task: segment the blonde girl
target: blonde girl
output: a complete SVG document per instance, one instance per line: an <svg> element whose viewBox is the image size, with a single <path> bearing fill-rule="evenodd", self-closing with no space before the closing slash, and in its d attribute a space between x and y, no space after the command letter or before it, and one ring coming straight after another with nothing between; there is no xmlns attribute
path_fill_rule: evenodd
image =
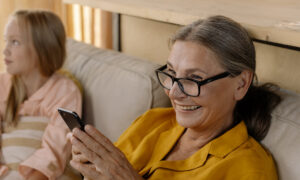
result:
<svg viewBox="0 0 300 180"><path fill-rule="evenodd" d="M81 107L82 99L80 91L77 85L70 79L58 72L64 62L66 55L66 50L65 46L66 38L65 31L62 22L55 14L45 11L33 11L19 10L11 16L5 28L4 38L6 45L3 51L6 73L0 74L0 107L1 137L1 152L0 179L55 179L59 178L68 179L74 179L74 173L66 167L70 155L71 149L70 143L66 139L66 135L69 131L68 128L59 116L56 108L61 107L75 111L81 115Z"/></svg>

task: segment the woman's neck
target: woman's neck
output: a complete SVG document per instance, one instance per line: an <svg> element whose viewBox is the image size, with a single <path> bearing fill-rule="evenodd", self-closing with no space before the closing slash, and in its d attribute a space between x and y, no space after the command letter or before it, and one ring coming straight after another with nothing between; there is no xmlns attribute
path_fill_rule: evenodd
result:
<svg viewBox="0 0 300 180"><path fill-rule="evenodd" d="M44 76L38 71L40 70L33 70L35 71L31 71L30 73L25 75L21 75L21 78L24 84L26 89L26 93L28 98L30 97L39 89L46 83L49 78L49 77Z"/></svg>
<svg viewBox="0 0 300 180"><path fill-rule="evenodd" d="M220 121L218 121L223 123L215 124L213 126L209 126L204 129L202 127L201 130L197 129L189 128L187 129L183 136L184 136L185 140L190 142L190 143L195 145L195 148L197 145L199 149L200 148L212 140L221 135L225 132L232 127L233 123L233 118L232 116L228 116L227 120Z"/></svg>
<svg viewBox="0 0 300 180"><path fill-rule="evenodd" d="M221 124L216 124L213 126L203 128L199 129L187 128L186 130L180 138L169 154L165 157L165 160L183 160L191 156L192 155L208 143L225 132L232 127L233 123L232 122L232 118L228 118L228 120Z"/></svg>

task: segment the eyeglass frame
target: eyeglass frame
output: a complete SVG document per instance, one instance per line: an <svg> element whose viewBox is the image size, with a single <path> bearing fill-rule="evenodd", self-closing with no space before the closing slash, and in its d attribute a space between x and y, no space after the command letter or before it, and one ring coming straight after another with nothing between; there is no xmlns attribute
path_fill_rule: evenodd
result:
<svg viewBox="0 0 300 180"><path fill-rule="evenodd" d="M200 87L204 85L219 79L224 78L230 75L232 75L227 71L224 72L211 77L200 81L194 79L188 78L177 78L163 71L164 70L167 68L167 64L155 70L157 78L159 82L162 87L168 90L172 89L170 87L170 89L164 86L160 80L159 75L159 73L162 73L166 75L172 79L172 87L176 81L180 89L185 95L193 97L198 97L200 94ZM188 80L192 81L196 83L197 83L198 87L198 93L197 95L193 95L187 94L184 90L182 83L178 80L183 80L181 79Z"/></svg>

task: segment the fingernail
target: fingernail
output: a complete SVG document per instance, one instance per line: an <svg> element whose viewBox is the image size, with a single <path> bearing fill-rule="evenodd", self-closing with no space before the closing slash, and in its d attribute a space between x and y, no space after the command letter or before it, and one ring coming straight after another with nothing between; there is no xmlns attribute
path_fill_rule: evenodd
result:
<svg viewBox="0 0 300 180"><path fill-rule="evenodd" d="M88 125L85 126L85 130L87 131L91 131L93 128L93 126L92 126L88 124Z"/></svg>
<svg viewBox="0 0 300 180"><path fill-rule="evenodd" d="M72 131L74 134L79 132L79 129L77 127L72 130Z"/></svg>
<svg viewBox="0 0 300 180"><path fill-rule="evenodd" d="M74 137L71 138L71 142L73 145L77 145L76 144L78 140Z"/></svg>
<svg viewBox="0 0 300 180"><path fill-rule="evenodd" d="M91 125L88 124L84 126L86 127L83 129L88 130L89 130Z"/></svg>
<svg viewBox="0 0 300 180"><path fill-rule="evenodd" d="M70 140L72 144L74 143L74 139L76 138L72 137L71 136Z"/></svg>
<svg viewBox="0 0 300 180"><path fill-rule="evenodd" d="M68 132L66 136L68 140L69 139L70 140L73 135L70 131L69 134Z"/></svg>

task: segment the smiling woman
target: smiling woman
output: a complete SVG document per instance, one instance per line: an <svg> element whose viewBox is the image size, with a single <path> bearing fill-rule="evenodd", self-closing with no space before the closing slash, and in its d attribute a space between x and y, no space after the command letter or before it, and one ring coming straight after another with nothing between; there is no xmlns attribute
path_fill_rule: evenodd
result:
<svg viewBox="0 0 300 180"><path fill-rule="evenodd" d="M93 179L99 178L116 179L197 179L203 180L214 179L227 180L238 179L242 180L255 179L273 180L277 178L276 168L271 154L260 145L259 141L263 139L267 132L270 124L270 112L280 101L279 97L268 85L259 86L255 85L255 50L252 42L244 28L234 21L223 16L213 16L206 19L199 20L180 29L171 40L172 45L167 64L156 70L158 80L164 88L172 103L172 108L162 108L150 110L136 120L121 136L117 142L113 144L97 130L89 125L85 127L85 132L75 129L71 138L73 153L72 165L86 177Z"/></svg>

